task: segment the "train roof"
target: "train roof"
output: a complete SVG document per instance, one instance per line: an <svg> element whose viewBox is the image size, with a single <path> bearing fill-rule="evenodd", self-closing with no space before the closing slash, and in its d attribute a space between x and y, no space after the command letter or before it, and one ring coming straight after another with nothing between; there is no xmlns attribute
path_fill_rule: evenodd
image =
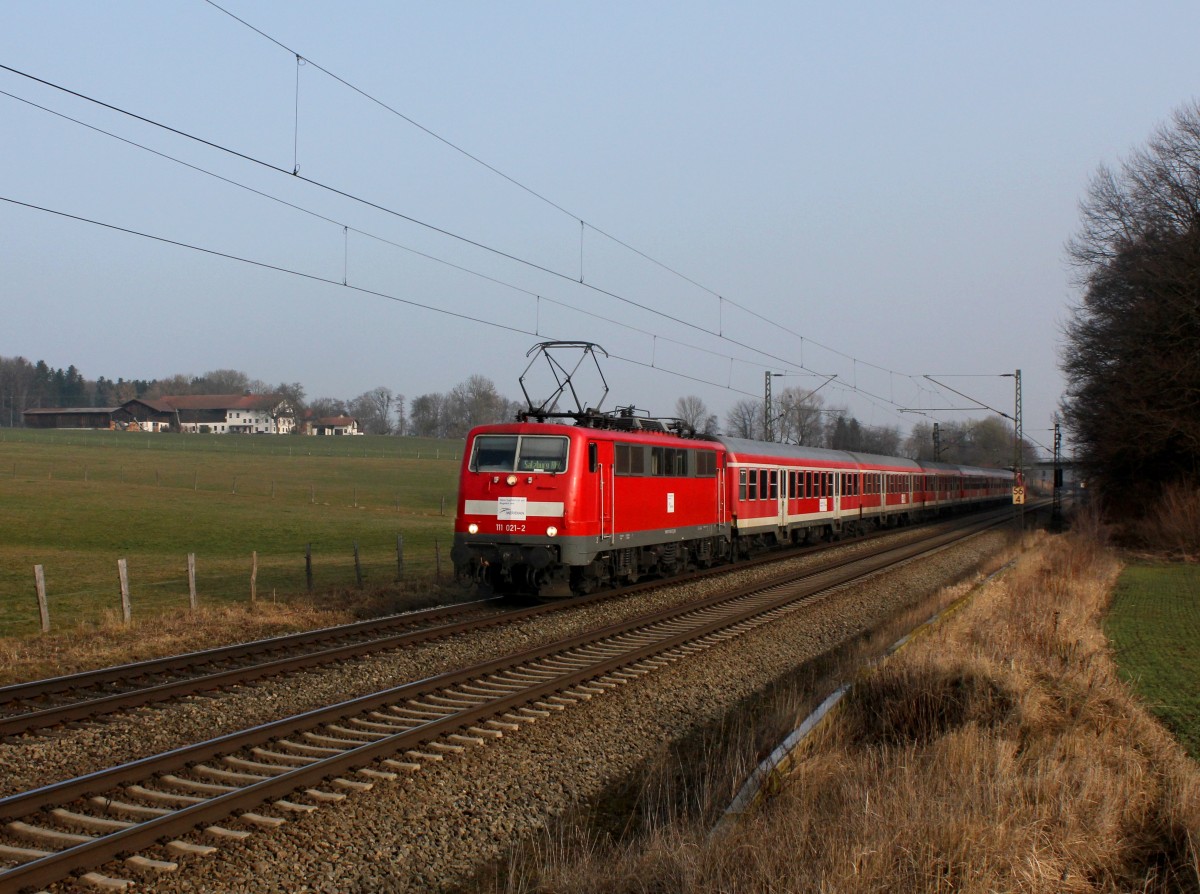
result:
<svg viewBox="0 0 1200 894"><path fill-rule="evenodd" d="M946 470L952 470L964 475L1009 478L1014 477L1011 469L1005 468L968 466L924 461L919 464L926 470L934 472Z"/></svg>
<svg viewBox="0 0 1200 894"><path fill-rule="evenodd" d="M884 467L916 473L954 473L963 475L1012 478L1012 470L1001 468L986 468L945 463L913 460L906 458L761 441L717 435L712 439L722 444L735 456L749 454L812 462L852 464L861 466Z"/></svg>
<svg viewBox="0 0 1200 894"><path fill-rule="evenodd" d="M774 457L795 461L889 468L918 474L951 473L963 475L1011 478L1013 474L1010 469L976 467L865 453L755 440L721 435L699 435L693 438L683 437L675 433L653 428L618 429L595 429L557 420L541 422L508 422L480 426L471 433L525 433L606 435L616 438L634 436L658 443L702 442L720 444L736 459L748 455Z"/></svg>
<svg viewBox="0 0 1200 894"><path fill-rule="evenodd" d="M736 456L750 454L811 462L882 466L903 470L920 471L920 465L912 460L904 458L880 456L799 445L761 441L717 435L713 438Z"/></svg>

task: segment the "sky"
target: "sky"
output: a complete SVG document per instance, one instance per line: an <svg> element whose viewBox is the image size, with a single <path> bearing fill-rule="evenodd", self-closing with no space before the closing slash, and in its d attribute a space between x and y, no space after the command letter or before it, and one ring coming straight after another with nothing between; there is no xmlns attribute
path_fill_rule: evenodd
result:
<svg viewBox="0 0 1200 894"><path fill-rule="evenodd" d="M310 397L351 397L380 385L412 398L483 375L516 400L532 346L545 340L594 341L609 354L580 384L580 400L607 409L630 405L671 416L677 398L694 394L722 419L736 401L762 398L765 372L776 372L772 389L813 390L872 426L980 419L991 409L1014 413L1013 370L1022 370L1024 432L1047 447L1063 383L1057 367L1064 323L1079 293L1063 248L1079 225L1078 204L1100 165L1115 167L1200 91L1200 5L1193 2L825 3L593 2L428 3L237 0L0 1L0 354L75 366L88 378L155 378L231 367L268 382L301 381ZM547 366L535 365L524 385L539 400L552 385Z"/></svg>

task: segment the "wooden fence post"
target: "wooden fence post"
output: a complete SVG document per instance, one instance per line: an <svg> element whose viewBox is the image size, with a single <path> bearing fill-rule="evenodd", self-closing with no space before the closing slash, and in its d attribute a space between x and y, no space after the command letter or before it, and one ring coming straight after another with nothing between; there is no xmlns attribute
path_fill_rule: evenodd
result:
<svg viewBox="0 0 1200 894"><path fill-rule="evenodd" d="M196 558L194 553L189 553L187 559L188 574L189 594L189 602L190 608L193 612L197 610L196 571Z"/></svg>
<svg viewBox="0 0 1200 894"><path fill-rule="evenodd" d="M397 568L397 576L396 581L399 582L403 579L404 573L404 560L403 535L397 535L396 542Z"/></svg>
<svg viewBox="0 0 1200 894"><path fill-rule="evenodd" d="M131 604L128 578L127 563L125 558L118 558L118 568L121 594L122 614L124 623L129 624L131 621Z"/></svg>
<svg viewBox="0 0 1200 894"><path fill-rule="evenodd" d="M256 583L258 568L257 551L252 551L252 564L250 584L250 599L252 603L256 601Z"/></svg>
<svg viewBox="0 0 1200 894"><path fill-rule="evenodd" d="M356 580L357 586L360 590L363 586L363 578L360 557L359 545L356 540L353 545Z"/></svg>
<svg viewBox="0 0 1200 894"><path fill-rule="evenodd" d="M305 554L307 590L310 594L313 590L313 575L312 552L312 546L310 541L306 546Z"/></svg>
<svg viewBox="0 0 1200 894"><path fill-rule="evenodd" d="M44 570L42 564L36 564L34 568L35 579L39 612L41 630L44 634L49 632L50 626L44 576Z"/></svg>

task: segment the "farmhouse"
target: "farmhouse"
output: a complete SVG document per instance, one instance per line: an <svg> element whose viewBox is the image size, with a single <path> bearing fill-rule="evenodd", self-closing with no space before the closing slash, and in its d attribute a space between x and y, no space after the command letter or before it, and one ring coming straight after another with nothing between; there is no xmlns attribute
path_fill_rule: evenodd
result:
<svg viewBox="0 0 1200 894"><path fill-rule="evenodd" d="M328 417L306 418L304 429L306 434L317 436L350 436L364 434L359 428L356 418L343 415Z"/></svg>
<svg viewBox="0 0 1200 894"><path fill-rule="evenodd" d="M174 423L175 417L169 407L158 405L154 400L132 399L113 410L111 428L130 431L141 431L154 432L169 431Z"/></svg>
<svg viewBox="0 0 1200 894"><path fill-rule="evenodd" d="M178 431L205 434L289 434L295 429L295 414L293 408L279 395L234 394L230 395L187 395L165 396L143 403L156 410L173 414L172 426Z"/></svg>
<svg viewBox="0 0 1200 894"><path fill-rule="evenodd" d="M207 434L287 434L295 430L295 412L288 402L278 395L233 394L229 395L171 395L152 399L134 398L115 408L70 408L25 410L25 425L32 428L117 429L136 431L172 431Z"/></svg>

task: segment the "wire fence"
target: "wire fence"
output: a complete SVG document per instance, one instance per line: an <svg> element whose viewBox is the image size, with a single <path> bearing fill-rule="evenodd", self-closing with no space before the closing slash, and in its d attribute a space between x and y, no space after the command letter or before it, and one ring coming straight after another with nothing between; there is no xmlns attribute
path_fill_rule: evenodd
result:
<svg viewBox="0 0 1200 894"><path fill-rule="evenodd" d="M437 537L410 545L401 534L396 536L394 548L386 552L377 547L367 550L352 542L344 551L315 550L309 543L286 555L251 553L244 557L205 557L190 553L176 561L118 558L111 563L111 588L88 587L54 590L54 567L38 564L29 570L27 596L6 598L0 608L0 635L7 636L72 627L81 622L96 622L115 614L128 623L133 617L150 618L167 611L243 601L267 601L309 593L335 607L338 594L353 590L381 590L406 582L439 582L453 577L447 546Z"/></svg>

